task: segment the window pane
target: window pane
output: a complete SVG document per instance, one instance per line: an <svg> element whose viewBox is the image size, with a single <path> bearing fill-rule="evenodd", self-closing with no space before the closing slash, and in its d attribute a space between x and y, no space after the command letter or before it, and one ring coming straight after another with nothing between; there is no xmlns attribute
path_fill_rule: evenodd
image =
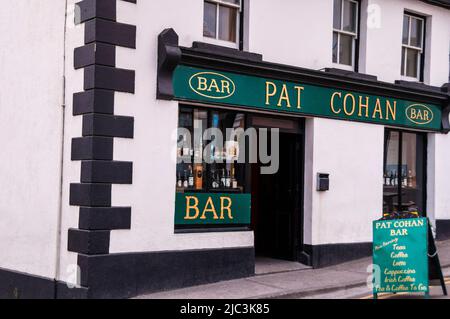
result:
<svg viewBox="0 0 450 319"><path fill-rule="evenodd" d="M238 11L237 9L223 6L219 6L219 39L232 42L236 42L236 37L237 29L236 31L237 23L237 15Z"/></svg>
<svg viewBox="0 0 450 319"><path fill-rule="evenodd" d="M425 151L423 137L424 136L412 133L402 133L402 173L401 178L402 192L401 207L402 211L417 211L423 215L424 213L424 198L423 194L424 180L423 163Z"/></svg>
<svg viewBox="0 0 450 319"><path fill-rule="evenodd" d="M338 63L338 34L337 32L333 32L333 38L332 55L333 63Z"/></svg>
<svg viewBox="0 0 450 319"><path fill-rule="evenodd" d="M350 1L344 0L344 10L343 25L343 29L346 31L352 32L356 33L356 29L357 11L357 7L356 3Z"/></svg>
<svg viewBox="0 0 450 319"><path fill-rule="evenodd" d="M423 21L415 18L411 18L411 30L410 41L410 45L422 48L422 29Z"/></svg>
<svg viewBox="0 0 450 319"><path fill-rule="evenodd" d="M406 56L406 48L402 47L401 65L401 75L404 76L405 74L405 66L406 60L405 62Z"/></svg>
<svg viewBox="0 0 450 319"><path fill-rule="evenodd" d="M208 2L204 2L204 20L203 35L207 37L210 37L215 38L216 36L216 29L217 25L216 20L216 9L218 7L214 4Z"/></svg>
<svg viewBox="0 0 450 319"><path fill-rule="evenodd" d="M398 206L399 196L398 187L399 183L398 172L399 152L400 136L399 132L391 131L386 131L385 135L384 156L383 188L383 213L390 213L398 211L399 205Z"/></svg>
<svg viewBox="0 0 450 319"><path fill-rule="evenodd" d="M334 0L333 19L333 28L341 30L341 16L342 0Z"/></svg>
<svg viewBox="0 0 450 319"><path fill-rule="evenodd" d="M408 45L409 31L409 22L410 18L409 17L405 15L404 17L403 24L403 35L402 42L403 44Z"/></svg>
<svg viewBox="0 0 450 319"><path fill-rule="evenodd" d="M406 76L410 77L414 77L417 78L418 76L418 69L419 51L412 49L406 49Z"/></svg>
<svg viewBox="0 0 450 319"><path fill-rule="evenodd" d="M353 38L352 36L340 34L339 36L340 38L339 59L339 63L342 64L348 65L352 65L353 45Z"/></svg>

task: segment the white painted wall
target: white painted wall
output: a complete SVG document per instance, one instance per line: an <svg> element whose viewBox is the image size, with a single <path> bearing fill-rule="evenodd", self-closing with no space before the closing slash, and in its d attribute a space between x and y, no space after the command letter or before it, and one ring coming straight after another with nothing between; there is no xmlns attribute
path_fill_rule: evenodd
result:
<svg viewBox="0 0 450 319"><path fill-rule="evenodd" d="M0 147L1 151L0 168L0 267L50 278L55 278L57 228L59 211L61 155L62 143L63 65L65 1L57 0L34 1L14 0L3 0L0 12L0 39L1 43L0 56Z"/></svg>
<svg viewBox="0 0 450 319"><path fill-rule="evenodd" d="M382 184L384 127L380 125L369 125L361 123L323 119L314 119L313 159L313 169L307 173L312 174L312 212L304 212L312 214L311 240L310 244L369 242L372 240L372 221L379 218L382 214L383 191ZM316 173L330 173L330 190L326 192L316 192Z"/></svg>
<svg viewBox="0 0 450 319"><path fill-rule="evenodd" d="M319 70L325 67L330 67L332 63L332 40L333 2L329 0L312 1L302 0L286 0L275 2L271 0L251 0L248 10L250 27L249 34L249 51L263 54L266 61L275 62Z"/></svg>
<svg viewBox="0 0 450 319"><path fill-rule="evenodd" d="M364 60L361 66L362 71L369 74L377 75L379 80L383 81L392 82L401 78L400 72L401 66L401 51L402 35L403 13L405 10L422 15L427 17L425 77L424 82L429 85L440 86L448 81L449 65L449 60L448 56L450 48L450 10L446 10L436 6L431 6L420 1L414 0L363 0L368 5L379 8L380 18L380 28L363 26L367 34L365 36L365 55Z"/></svg>
<svg viewBox="0 0 450 319"><path fill-rule="evenodd" d="M65 102L66 108L64 146L64 156L62 194L62 203L61 236L59 244L59 252L60 256L59 261L57 279L66 282L75 283L76 277L74 274L77 264L77 254L68 251L67 246L68 229L73 228L78 228L79 212L79 207L73 206L69 206L69 192L71 183L80 183L81 169L81 163L78 161L71 161L71 148L72 138L82 137L82 116L73 116L73 94L79 92L83 92L84 70L74 70L74 49L84 45L84 24L75 25L75 4L79 2L78 0L68 0L66 26L66 39L65 50L66 58L65 62L66 86Z"/></svg>

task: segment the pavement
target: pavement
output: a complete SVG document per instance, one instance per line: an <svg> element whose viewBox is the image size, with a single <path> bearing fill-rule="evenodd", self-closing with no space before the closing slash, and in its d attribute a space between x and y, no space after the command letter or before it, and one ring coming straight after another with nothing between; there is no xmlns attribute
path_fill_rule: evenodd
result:
<svg viewBox="0 0 450 319"><path fill-rule="evenodd" d="M367 299L371 297L371 290L367 287L368 273L367 268L372 262L372 257L366 258L320 269L313 269L306 267L295 268L291 265L284 271L280 265L273 267L267 260L263 261L267 264L270 273L265 273L260 269L255 276L227 281L144 295L137 297L139 299L268 299L272 298L295 299L322 298L358 298ZM445 276L450 276L450 240L437 242L440 261ZM432 288L431 295L437 295L441 292L436 288Z"/></svg>

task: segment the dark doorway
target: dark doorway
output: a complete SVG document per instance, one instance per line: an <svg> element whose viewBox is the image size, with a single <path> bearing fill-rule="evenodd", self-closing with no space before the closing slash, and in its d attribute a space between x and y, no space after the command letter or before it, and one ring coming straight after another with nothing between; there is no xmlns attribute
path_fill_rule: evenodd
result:
<svg viewBox="0 0 450 319"><path fill-rule="evenodd" d="M300 124L296 123L294 130L280 130L279 147L279 168L277 173L269 175L261 174L261 163L253 164L251 169L252 201L252 225L255 235L255 251L257 256L274 258L294 261L298 260L297 255L302 243L302 200L303 192L302 188L303 158L303 137L301 133Z"/></svg>

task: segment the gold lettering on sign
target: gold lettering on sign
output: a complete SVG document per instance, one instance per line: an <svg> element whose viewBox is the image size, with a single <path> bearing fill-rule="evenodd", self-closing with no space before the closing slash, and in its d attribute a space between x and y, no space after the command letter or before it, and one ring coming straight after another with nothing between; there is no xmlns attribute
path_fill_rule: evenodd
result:
<svg viewBox="0 0 450 319"><path fill-rule="evenodd" d="M340 114L342 110L340 107L338 111L337 109L336 111L334 101L336 97L342 98L342 93L338 92L334 92L331 98L330 106L333 113L336 114Z"/></svg>
<svg viewBox="0 0 450 319"><path fill-rule="evenodd" d="M304 87L299 86L295 86L295 88L297 92L297 108L300 109L301 109L301 95L304 90Z"/></svg>
<svg viewBox="0 0 450 319"><path fill-rule="evenodd" d="M291 106L289 96L286 84L283 84L282 89L279 100L277 105L278 107L282 107L282 102L285 101L286 103L286 105L289 109Z"/></svg>
<svg viewBox="0 0 450 319"><path fill-rule="evenodd" d="M202 91L204 91L208 89L207 80L207 78L201 77L197 77L198 81L198 85L197 90Z"/></svg>
<svg viewBox="0 0 450 319"><path fill-rule="evenodd" d="M230 86L230 82L225 80L223 80L221 81L222 87L222 93L225 93L225 89L227 94L231 94Z"/></svg>
<svg viewBox="0 0 450 319"><path fill-rule="evenodd" d="M187 220L193 220L197 219L200 213L199 208L198 210L199 199L193 196L186 196L186 214L184 219ZM195 211L195 215L194 216L190 215L190 213L193 209ZM195 201L194 202L194 204L191 204L191 200Z"/></svg>
<svg viewBox="0 0 450 319"><path fill-rule="evenodd" d="M206 214L207 213L213 213L214 217L215 220L219 219L218 215L217 214L216 209L215 209L213 201L211 197L209 197L206 204L201 217L199 218L203 220L207 219Z"/></svg>
<svg viewBox="0 0 450 319"><path fill-rule="evenodd" d="M369 97L367 96L365 97L365 101L364 105L362 101L363 100L363 96L359 96L359 109L358 116L360 117L364 116L362 114L362 110L364 107L365 111L365 116L366 118L369 117Z"/></svg>
<svg viewBox="0 0 450 319"><path fill-rule="evenodd" d="M383 119L382 109L381 107L381 103L379 98L377 98L374 110L372 116L372 118L376 119L376 114L379 114L379 119Z"/></svg>
<svg viewBox="0 0 450 319"><path fill-rule="evenodd" d="M232 202L231 198L227 197L221 197L221 215L220 219L225 219L224 215L226 210L228 214L228 217L231 221L233 218L231 209L232 203ZM226 206L225 203L225 202L227 202Z"/></svg>
<svg viewBox="0 0 450 319"><path fill-rule="evenodd" d="M277 88L275 84L276 83L270 82L266 82L266 105L270 105L270 98L274 96L275 96L276 92L277 92ZM272 90L269 89L272 88Z"/></svg>
<svg viewBox="0 0 450 319"><path fill-rule="evenodd" d="M221 92L218 85L216 80L212 78L211 83L208 89L209 93L210 92L214 89L215 89L216 94Z"/></svg>
<svg viewBox="0 0 450 319"><path fill-rule="evenodd" d="M389 100L386 100L386 119L389 120L389 115L391 115L391 117L395 122L396 118L396 107L397 101L394 101L392 106Z"/></svg>
<svg viewBox="0 0 450 319"><path fill-rule="evenodd" d="M356 105L355 98L352 94L349 93L344 96L344 103L343 101L344 108L344 112L347 116L351 116L354 114ZM347 108L348 104L347 102L349 97L351 98L351 110L350 112Z"/></svg>
<svg viewBox="0 0 450 319"><path fill-rule="evenodd" d="M297 109L301 109L302 105L302 94L304 90L304 86L294 86L291 88L286 84L281 84L277 86L274 82L266 81L265 100L265 105L273 105L276 101L276 106L280 108L284 107L291 108L295 97L296 97L296 105Z"/></svg>

